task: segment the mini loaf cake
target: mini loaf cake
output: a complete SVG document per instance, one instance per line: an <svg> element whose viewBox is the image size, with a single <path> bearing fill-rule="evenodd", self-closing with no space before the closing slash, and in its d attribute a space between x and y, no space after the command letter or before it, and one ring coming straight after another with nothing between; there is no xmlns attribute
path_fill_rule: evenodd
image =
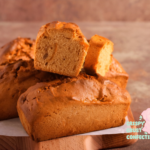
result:
<svg viewBox="0 0 150 150"><path fill-rule="evenodd" d="M77 76L79 73L81 69L84 62L85 56L86 56L89 45L83 34L81 32L79 28L76 24L72 23L58 22L59 21L55 22L49 23L41 27L39 32L37 36L35 48L35 60L34 65L36 69L55 73L68 76Z"/></svg>
<svg viewBox="0 0 150 150"><path fill-rule="evenodd" d="M105 74L109 69L109 67L111 63L111 54L113 50L113 43L109 40L105 38L98 35L94 35L89 41L89 48L85 61L84 67L87 73L92 75L95 74L100 74L101 76L105 76Z"/></svg>
<svg viewBox="0 0 150 150"><path fill-rule="evenodd" d="M0 64L4 64L8 62L11 63L16 61L17 60L21 59L26 60L30 60L34 58L34 47L35 41L28 38L21 38L19 37L3 46L3 47L0 48Z"/></svg>
<svg viewBox="0 0 150 150"><path fill-rule="evenodd" d="M120 86L120 87L125 88L126 88L126 87L128 80L129 76L125 71L119 62L112 56L112 62L110 66L109 70L105 75L106 78Z"/></svg>
<svg viewBox="0 0 150 150"><path fill-rule="evenodd" d="M17 101L20 95L24 92L31 86L35 85L38 82L50 81L57 78L57 77L62 78L58 75L55 75L51 73L40 71L34 69L34 65L33 60L27 61L19 60L14 63L9 63L5 65L0 65L0 90L1 88L0 97L0 120L8 119L13 118L18 116L17 109L16 110Z"/></svg>
<svg viewBox="0 0 150 150"><path fill-rule="evenodd" d="M49 82L38 83L34 86L30 87L27 91L20 96L17 104L17 108L18 112L21 122L27 133L31 136L33 140L38 141L42 141L67 136L83 133L115 127L123 125L125 122L125 118L131 101L130 96L127 91L121 88L114 83L108 80L104 80L101 76L99 77L90 76L82 73L77 77L73 78L67 77L62 80L57 80Z"/></svg>

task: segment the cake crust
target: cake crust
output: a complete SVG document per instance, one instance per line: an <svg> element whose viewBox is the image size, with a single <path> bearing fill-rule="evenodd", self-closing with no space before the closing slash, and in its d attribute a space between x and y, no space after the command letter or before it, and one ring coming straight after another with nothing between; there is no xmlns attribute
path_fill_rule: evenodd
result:
<svg viewBox="0 0 150 150"><path fill-rule="evenodd" d="M112 61L108 72L106 72L105 77L106 78L120 86L120 87L125 89L127 85L129 77L129 76L118 61L112 56Z"/></svg>
<svg viewBox="0 0 150 150"><path fill-rule="evenodd" d="M31 38L24 38L18 37L0 48L0 64L12 63L20 59L25 60L29 60L34 59L34 49L35 41L30 39Z"/></svg>

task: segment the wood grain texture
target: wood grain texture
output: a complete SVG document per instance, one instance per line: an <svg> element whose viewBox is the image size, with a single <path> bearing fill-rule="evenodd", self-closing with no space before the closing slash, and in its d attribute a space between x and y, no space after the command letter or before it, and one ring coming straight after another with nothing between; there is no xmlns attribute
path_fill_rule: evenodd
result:
<svg viewBox="0 0 150 150"><path fill-rule="evenodd" d="M58 20L62 21L66 20L71 21L150 21L150 0L77 0L79 1L71 0L35 0L37 1L29 0L0 0L0 21L47 21Z"/></svg>
<svg viewBox="0 0 150 150"><path fill-rule="evenodd" d="M37 143L33 141L32 140L31 138L27 137L12 137L0 136L0 150L96 150L110 148L117 147L128 146L135 143L138 140L128 140L126 137L126 135L137 135L137 133L131 133L129 134L118 134L108 135L84 136L73 136L61 138L56 139L42 142ZM128 117L129 121L134 121L134 119L130 108L128 112ZM136 128L134 125L132 128Z"/></svg>
<svg viewBox="0 0 150 150"><path fill-rule="evenodd" d="M30 138L28 137L14 137L0 136L0 150L37 150L39 149L39 145Z"/></svg>

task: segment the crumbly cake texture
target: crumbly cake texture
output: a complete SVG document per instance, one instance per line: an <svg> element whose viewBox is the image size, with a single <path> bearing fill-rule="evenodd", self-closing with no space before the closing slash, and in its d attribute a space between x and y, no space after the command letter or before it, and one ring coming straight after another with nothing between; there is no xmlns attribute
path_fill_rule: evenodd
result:
<svg viewBox="0 0 150 150"><path fill-rule="evenodd" d="M16 110L17 102L17 101L20 95L28 89L29 87L34 85L39 82L43 82L50 81L54 79L61 78L59 75L54 74L37 70L34 69L34 65L33 60L27 61L19 60L14 63L9 63L5 65L0 65L0 90L1 88L0 97L0 120L10 119L13 118L18 117L17 108Z"/></svg>
<svg viewBox="0 0 150 150"><path fill-rule="evenodd" d="M101 76L105 76L105 74L109 69L109 67L111 63L111 54L113 50L113 43L109 40L105 38L98 35L93 35L95 36L92 36L89 42L89 47L87 55L85 61L84 67L87 73L92 75L95 74L100 74Z"/></svg>
<svg viewBox="0 0 150 150"><path fill-rule="evenodd" d="M115 127L123 125L125 122L125 117L127 114L128 109L131 102L130 96L126 90L121 88L113 82L106 80L101 76L98 77L90 76L84 73L80 73L78 77L71 78L67 77L62 80L57 80L45 83L38 83L34 86L30 87L27 91L20 96L17 104L17 108L20 119L23 126L32 139L39 142L40 141L48 140L62 137L67 136L78 134Z"/></svg>
<svg viewBox="0 0 150 150"><path fill-rule="evenodd" d="M61 22L57 21L57 22L48 23L48 24L42 26L37 36L35 48L35 60L34 64L35 68L41 70L55 73L68 76L77 76L79 73L83 65L88 49L89 45L87 41L82 33L80 29L77 25L73 23L69 23Z"/></svg>
<svg viewBox="0 0 150 150"><path fill-rule="evenodd" d="M29 60L34 59L34 51L35 41L30 39L31 38L23 38L19 37L10 42L0 48L0 64L11 63L15 62L15 61L20 59L25 60Z"/></svg>
<svg viewBox="0 0 150 150"><path fill-rule="evenodd" d="M129 76L118 61L112 56L112 61L108 72L106 72L105 76L106 78L120 86L122 88L126 88L128 81Z"/></svg>

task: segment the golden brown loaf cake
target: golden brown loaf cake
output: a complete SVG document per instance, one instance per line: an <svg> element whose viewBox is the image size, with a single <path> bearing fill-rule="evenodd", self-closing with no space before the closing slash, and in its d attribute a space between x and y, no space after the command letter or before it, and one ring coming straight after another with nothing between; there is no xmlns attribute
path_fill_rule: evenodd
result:
<svg viewBox="0 0 150 150"><path fill-rule="evenodd" d="M34 85L39 82L46 81L50 81L57 78L58 75L54 75L54 74L37 70L34 69L34 65L33 60L27 61L19 60L14 63L4 65L0 65L0 90L1 88L0 97L0 120L8 119L13 118L18 116L16 107L19 96L29 88L29 87Z"/></svg>
<svg viewBox="0 0 150 150"><path fill-rule="evenodd" d="M128 80L129 76L125 71L119 62L112 56L112 60L109 70L105 75L106 78L120 86L120 87L125 88L126 88L126 87Z"/></svg>
<svg viewBox="0 0 150 150"><path fill-rule="evenodd" d="M95 36L92 36L89 42L89 48L85 61L84 67L87 73L92 75L95 74L100 74L101 76L105 76L105 74L109 69L109 67L111 63L111 54L113 50L113 43L109 40L105 38L98 35L93 35Z"/></svg>
<svg viewBox="0 0 150 150"><path fill-rule="evenodd" d="M21 95L17 103L17 108L18 112L21 122L27 133L31 136L33 140L38 141L42 141L67 136L83 133L114 127L120 126L124 124L128 109L131 101L130 96L127 91L121 88L114 83L108 80L99 79L98 77L90 76L85 74L81 74L77 77L73 78L66 78L62 80L57 80L50 82L46 83L39 83L34 86L30 87L26 92Z"/></svg>
<svg viewBox="0 0 150 150"><path fill-rule="evenodd" d="M17 60L21 59L26 60L30 60L34 58L34 49L35 41L28 38L23 38L19 37L17 38L3 46L3 47L0 48L0 64L4 64L8 62L11 63L16 61Z"/></svg>
<svg viewBox="0 0 150 150"><path fill-rule="evenodd" d="M87 53L89 45L83 34L81 33L80 29L76 24L72 23L58 22L59 21L50 23L47 24L42 26L37 36L35 48L35 63L34 61L35 68L41 70L55 73L68 76L77 76L79 73L81 69L84 62L85 57Z"/></svg>

